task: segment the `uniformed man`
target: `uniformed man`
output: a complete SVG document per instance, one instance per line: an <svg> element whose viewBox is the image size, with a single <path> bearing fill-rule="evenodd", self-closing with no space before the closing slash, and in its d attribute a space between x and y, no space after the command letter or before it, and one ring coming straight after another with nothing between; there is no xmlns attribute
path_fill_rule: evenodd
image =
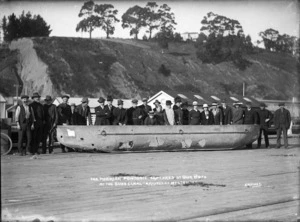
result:
<svg viewBox="0 0 300 222"><path fill-rule="evenodd" d="M262 103L260 105L260 110L257 111L259 118L260 128L260 132L259 134L257 148L260 148L261 146L262 133L264 134L265 144L266 148L269 148L269 144L268 131L269 125L272 118L272 113L264 107L266 107L266 104Z"/></svg>
<svg viewBox="0 0 300 222"><path fill-rule="evenodd" d="M25 155L32 152L30 149L31 139L31 130L34 129L34 123L33 125L34 120L34 116L32 108L28 105L29 101L28 102L29 96L25 95L21 95L22 104L17 105L15 116L18 132L18 151L21 156ZM23 146L23 142L25 138L26 136L26 147L24 150Z"/></svg>
<svg viewBox="0 0 300 222"><path fill-rule="evenodd" d="M279 107L281 107L275 111L274 116L274 124L277 131L277 148L280 148L281 144L281 135L283 132L284 141L284 145L287 150L288 146L288 142L287 131L290 127L291 121L291 116L289 110L285 109L285 104L283 103L279 103Z"/></svg>
<svg viewBox="0 0 300 222"><path fill-rule="evenodd" d="M213 104L212 102L211 111L212 112L214 119L214 125L223 125L223 115L224 117L222 109L219 108L217 103L215 101Z"/></svg>
<svg viewBox="0 0 300 222"><path fill-rule="evenodd" d="M104 102L105 104L105 99L102 97L100 97L98 101L100 105L99 106L95 108L95 112L96 116L95 125L110 125L109 118L109 114L107 109L105 109Z"/></svg>
<svg viewBox="0 0 300 222"><path fill-rule="evenodd" d="M58 124L56 125L71 125L71 119L72 113L70 105L68 105L68 101L70 97L70 96L66 94L62 96L62 103L58 105L57 109L58 115ZM65 153L66 152L65 147L62 143L61 146L60 144L63 153ZM69 152L71 149L67 148Z"/></svg>
<svg viewBox="0 0 300 222"><path fill-rule="evenodd" d="M137 99L133 99L132 102L132 107L130 107L127 111L127 124L125 125L143 125L143 123L144 111L138 107L137 106L138 101Z"/></svg>
<svg viewBox="0 0 300 222"><path fill-rule="evenodd" d="M83 97L81 101L81 105L78 105L76 109L77 117L77 125L92 125L91 113L89 105L88 106L89 101L87 97Z"/></svg>
<svg viewBox="0 0 300 222"><path fill-rule="evenodd" d="M231 107L227 105L227 101L225 100L223 100L221 104L223 105L221 107L223 116L222 121L223 125L228 125L232 124L233 112L232 108Z"/></svg>
<svg viewBox="0 0 300 222"><path fill-rule="evenodd" d="M191 104L193 105L193 109L190 111L189 112L189 125L200 125L201 121L201 114L198 108L198 103L199 102L195 101Z"/></svg>
<svg viewBox="0 0 300 222"><path fill-rule="evenodd" d="M257 112L252 108L252 106L251 102L247 102L246 105L246 110L244 112L244 124L253 125L257 125L259 123L258 116ZM248 148L252 148L252 143L248 143L250 144L246 144L247 149Z"/></svg>
<svg viewBox="0 0 300 222"><path fill-rule="evenodd" d="M43 137L43 130L45 122L44 111L43 105L40 102L40 96L36 91L32 96L33 101L30 105L34 113L34 128L32 132L32 150L33 154L40 154L39 150L39 146L42 141Z"/></svg>
<svg viewBox="0 0 300 222"><path fill-rule="evenodd" d="M45 122L43 132L42 149L42 153L45 154L46 154L47 146L46 141L49 140L48 144L49 154L53 152L54 135L56 126L57 126L58 121L58 117L57 108L53 103L53 100L51 96L49 95L47 95L44 101L45 101L45 104L43 106L45 118Z"/></svg>
<svg viewBox="0 0 300 222"><path fill-rule="evenodd" d="M172 102L169 100L167 100L166 103L166 107L163 114L164 114L164 121L165 125L175 125L175 115L174 111L171 106L172 106Z"/></svg>
<svg viewBox="0 0 300 222"><path fill-rule="evenodd" d="M108 97L107 95L107 104L106 104L104 109L108 116L108 119L109 125L113 125L114 120L113 111L116 108L112 105L113 99L113 97L109 95Z"/></svg>
<svg viewBox="0 0 300 222"><path fill-rule="evenodd" d="M244 111L241 107L242 103L238 102L234 103L234 108L232 112L233 116L232 114L232 124L234 125L243 124L244 122Z"/></svg>
<svg viewBox="0 0 300 222"><path fill-rule="evenodd" d="M121 100L118 100L118 107L113 110L113 116L114 120L113 125L118 125L123 126L121 125L126 125L127 121L127 110L123 108L123 103L125 103Z"/></svg>
<svg viewBox="0 0 300 222"><path fill-rule="evenodd" d="M213 114L209 109L208 104L203 104L203 111L201 113L201 125L214 125L214 118Z"/></svg>

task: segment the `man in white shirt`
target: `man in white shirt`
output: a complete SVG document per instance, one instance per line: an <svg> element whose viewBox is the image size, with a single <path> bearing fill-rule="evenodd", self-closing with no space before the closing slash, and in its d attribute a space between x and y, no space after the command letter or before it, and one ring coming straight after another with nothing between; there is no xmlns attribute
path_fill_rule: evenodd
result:
<svg viewBox="0 0 300 222"><path fill-rule="evenodd" d="M35 129L33 124L35 120L34 116L33 111L29 106L28 102L29 96L25 95L23 95L22 97L21 95L22 104L18 106L16 110L15 117L17 125L18 133L18 147L19 155L23 156L24 155L25 155L32 150L30 150L30 145L32 136L31 131L31 130ZM26 149L23 148L23 141L25 137L26 134Z"/></svg>

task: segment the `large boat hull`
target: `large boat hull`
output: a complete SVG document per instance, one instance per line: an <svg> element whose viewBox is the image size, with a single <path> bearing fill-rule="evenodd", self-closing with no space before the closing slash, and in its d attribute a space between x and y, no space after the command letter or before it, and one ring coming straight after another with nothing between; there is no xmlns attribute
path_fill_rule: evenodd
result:
<svg viewBox="0 0 300 222"><path fill-rule="evenodd" d="M215 126L216 125L206 126L199 125L161 126L69 126L58 126L57 131L57 138L60 143L66 146L74 149L95 151L108 152L119 152L130 151L132 152L165 151L207 150L234 149L243 147L247 144L257 140L259 132L259 126L255 125L237 125Z"/></svg>

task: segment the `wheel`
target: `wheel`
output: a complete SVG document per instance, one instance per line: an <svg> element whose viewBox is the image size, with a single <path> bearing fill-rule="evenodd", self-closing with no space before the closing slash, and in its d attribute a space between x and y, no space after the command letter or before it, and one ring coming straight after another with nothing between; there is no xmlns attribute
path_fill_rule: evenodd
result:
<svg viewBox="0 0 300 222"><path fill-rule="evenodd" d="M1 156L4 155L6 155L11 151L12 147L12 141L10 137L6 134L5 133L1 133Z"/></svg>

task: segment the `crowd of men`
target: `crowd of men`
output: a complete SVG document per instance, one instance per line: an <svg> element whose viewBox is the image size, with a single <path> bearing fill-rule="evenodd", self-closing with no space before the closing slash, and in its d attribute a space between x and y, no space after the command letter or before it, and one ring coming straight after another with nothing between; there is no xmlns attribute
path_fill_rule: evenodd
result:
<svg viewBox="0 0 300 222"><path fill-rule="evenodd" d="M279 108L274 115L266 109L266 105L262 103L259 110L253 109L250 102L246 103L246 110L241 107L242 103L238 102L234 103L232 107L228 106L226 99L220 103L212 103L210 107L206 104L200 106L197 101L193 101L191 110L188 109L188 103L182 101L180 97L176 97L174 106L171 101L167 99L164 110L159 100L154 101L155 109L147 104L147 98L142 99L143 104L138 107L138 100L132 99L132 107L126 110L123 106L124 102L118 99L117 107L112 105L113 100L113 96L107 96L106 100L101 96L98 101L100 105L95 108L95 113L96 117L94 125L117 125L121 126L126 125L214 125L249 124L260 125L260 130L257 149L261 147L262 134L264 135L266 148L269 148L268 129L272 120L274 120L275 127L277 130L277 148L281 147L281 135L283 131L285 149L288 147L287 132L290 126L291 120L290 112L284 108L284 103L280 103ZM21 96L22 104L19 104L16 110L16 119L19 136L18 150L20 155L33 154L39 154L39 146L42 142L42 153L45 154L49 149L49 153L53 153L53 144L55 137L57 125L93 125L91 115L88 98L82 98L80 105L68 104L69 95L62 95L62 103L57 106L53 104L53 99L47 95L42 106L39 93L33 93L32 98L33 102L29 104L29 96L25 95ZM66 148L61 144L62 152L66 152ZM26 137L26 148L23 147L23 142ZM247 147L252 147L252 144L248 144Z"/></svg>

